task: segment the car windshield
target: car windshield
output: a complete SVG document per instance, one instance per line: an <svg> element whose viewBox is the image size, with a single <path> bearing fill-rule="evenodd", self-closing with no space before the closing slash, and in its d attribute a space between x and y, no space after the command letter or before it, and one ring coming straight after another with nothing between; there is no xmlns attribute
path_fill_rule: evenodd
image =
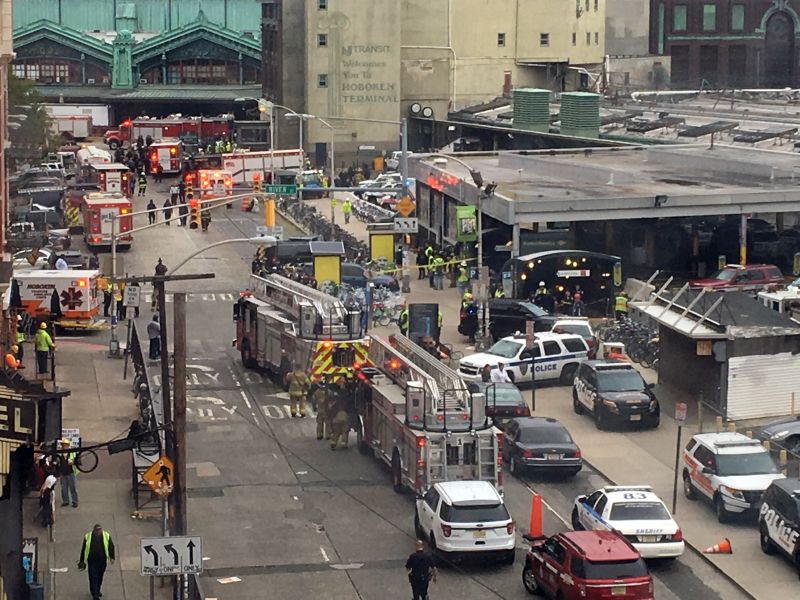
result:
<svg viewBox="0 0 800 600"><path fill-rule="evenodd" d="M582 324L558 324L551 330L556 333L561 333L576 334L585 337L591 337L592 333L588 325Z"/></svg>
<svg viewBox="0 0 800 600"><path fill-rule="evenodd" d="M520 442L530 444L572 443L572 439L567 430L560 427L550 426L545 427L527 427L520 430Z"/></svg>
<svg viewBox="0 0 800 600"><path fill-rule="evenodd" d="M505 358L515 358L524 344L507 340L502 340L495 343L491 348L487 349L487 353Z"/></svg>
<svg viewBox="0 0 800 600"><path fill-rule="evenodd" d="M519 390L514 386L498 386L486 386L483 390L486 400L488 406L500 405L511 406L515 406L524 405L525 403Z"/></svg>
<svg viewBox="0 0 800 600"><path fill-rule="evenodd" d="M620 369L618 370L598 371L597 375L598 387L598 392L644 391L644 380L635 369Z"/></svg>
<svg viewBox="0 0 800 600"><path fill-rule="evenodd" d="M616 579L636 577L647 577L648 571L642 559L640 558L629 561L603 562L590 561L586 561L584 565L586 579L590 580L607 579Z"/></svg>
<svg viewBox="0 0 800 600"><path fill-rule="evenodd" d="M725 281L729 281L733 279L737 273L737 271L732 269L723 269L718 271L711 275L710 279L713 279Z"/></svg>
<svg viewBox="0 0 800 600"><path fill-rule="evenodd" d="M510 517L505 505L501 503L484 505L468 506L451 506L446 503L442 503L440 515L444 522L453 523L481 523L507 521Z"/></svg>
<svg viewBox="0 0 800 600"><path fill-rule="evenodd" d="M624 503L616 503L612 507L609 519L613 521L634 520L669 520L670 516L663 504L659 502L626 502Z"/></svg>
<svg viewBox="0 0 800 600"><path fill-rule="evenodd" d="M767 452L754 452L756 453L734 454L719 454L716 456L717 468L717 474L721 476L739 476L763 474L773 474L778 472L777 468L774 462Z"/></svg>
<svg viewBox="0 0 800 600"><path fill-rule="evenodd" d="M547 311L535 304L527 302L520 302L518 305L535 316L545 316L550 314Z"/></svg>

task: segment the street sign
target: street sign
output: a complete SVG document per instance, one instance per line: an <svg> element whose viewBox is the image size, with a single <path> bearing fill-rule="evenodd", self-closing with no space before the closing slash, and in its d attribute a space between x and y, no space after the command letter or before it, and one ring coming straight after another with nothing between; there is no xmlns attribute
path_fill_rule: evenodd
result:
<svg viewBox="0 0 800 600"><path fill-rule="evenodd" d="M259 226L256 228L258 236L271 236L275 237L278 241L282 241L284 234L284 229L282 225L278 226L269 227L263 226Z"/></svg>
<svg viewBox="0 0 800 600"><path fill-rule="evenodd" d="M526 347L532 347L534 340L534 321L526 321Z"/></svg>
<svg viewBox="0 0 800 600"><path fill-rule="evenodd" d="M418 233L418 218L407 218L395 217L394 222L394 227L393 231L396 233Z"/></svg>
<svg viewBox="0 0 800 600"><path fill-rule="evenodd" d="M70 448L79 448L81 439L80 430L79 428L62 428L61 433L62 440L65 438L70 440Z"/></svg>
<svg viewBox="0 0 800 600"><path fill-rule="evenodd" d="M676 402L675 407L675 420L680 424L684 424L687 418L688 408L687 403L683 402Z"/></svg>
<svg viewBox="0 0 800 600"><path fill-rule="evenodd" d="M295 195L297 192L297 186L290 184L282 184L270 185L266 185L264 190L267 194L290 195Z"/></svg>
<svg viewBox="0 0 800 600"><path fill-rule="evenodd" d="M143 479L151 489L155 493L163 498L171 493L173 486L173 475L174 471L172 461L165 456L161 456L146 470L142 476Z"/></svg>
<svg viewBox="0 0 800 600"><path fill-rule="evenodd" d="M140 542L140 571L142 575L156 576L201 573L203 568L202 538L197 536L142 538Z"/></svg>
<svg viewBox="0 0 800 600"><path fill-rule="evenodd" d="M127 307L140 307L140 294L141 290L140 286L128 285L123 289L123 305Z"/></svg>
<svg viewBox="0 0 800 600"><path fill-rule="evenodd" d="M414 202L407 196L403 196L395 205L395 210L403 217L408 217L415 210L416 206Z"/></svg>

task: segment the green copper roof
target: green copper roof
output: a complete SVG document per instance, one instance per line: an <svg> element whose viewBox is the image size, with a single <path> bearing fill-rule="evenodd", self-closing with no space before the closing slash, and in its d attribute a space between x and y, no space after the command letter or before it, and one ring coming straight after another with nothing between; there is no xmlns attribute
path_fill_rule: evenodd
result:
<svg viewBox="0 0 800 600"><path fill-rule="evenodd" d="M57 24L46 19L41 19L27 26L14 31L13 45L16 49L42 39L48 39L64 45L72 47L88 55L104 61L110 61L112 57L112 46L75 30Z"/></svg>

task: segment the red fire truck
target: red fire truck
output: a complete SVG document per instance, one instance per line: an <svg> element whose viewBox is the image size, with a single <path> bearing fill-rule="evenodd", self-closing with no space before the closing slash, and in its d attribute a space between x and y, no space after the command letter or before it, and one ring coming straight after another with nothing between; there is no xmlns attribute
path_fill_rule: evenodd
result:
<svg viewBox="0 0 800 600"><path fill-rule="evenodd" d="M130 248L133 238L132 234L128 233L133 227L132 206L131 201L121 193L95 192L86 195L83 204L84 230L84 238L88 247L93 248L112 245L112 218L115 222L113 229L117 236L117 248L122 249Z"/></svg>
<svg viewBox="0 0 800 600"><path fill-rule="evenodd" d="M227 117L187 117L180 115L174 115L164 118L154 118L142 117L132 120L128 119L120 124L118 129L110 130L105 133L104 141L112 150L127 143L135 143L140 136L146 141L148 137L152 140L163 140L167 138L174 138L195 137L202 146L221 137L230 136L233 121Z"/></svg>
<svg viewBox="0 0 800 600"><path fill-rule="evenodd" d="M181 171L182 151L181 141L175 139L168 139L152 143L147 149L147 152L150 163L149 167L150 173L156 173L159 164L162 168L162 173L166 174L177 173Z"/></svg>
<svg viewBox="0 0 800 600"><path fill-rule="evenodd" d="M108 164L97 164L89 166L93 172L93 179L97 180L97 185L100 190L104 192L117 192L122 193L125 197L130 197L130 190L129 179L132 175L128 167L120 163L112 163Z"/></svg>
<svg viewBox="0 0 800 600"><path fill-rule="evenodd" d="M502 494L502 433L485 414L485 395L469 392L466 383L457 373L404 336L391 336L386 340L372 336L369 341L368 364L358 369L359 384L356 395L363 431L359 441L360 451L373 454L391 468L394 491L401 492L408 489L423 494L433 483L456 480L489 480Z"/></svg>

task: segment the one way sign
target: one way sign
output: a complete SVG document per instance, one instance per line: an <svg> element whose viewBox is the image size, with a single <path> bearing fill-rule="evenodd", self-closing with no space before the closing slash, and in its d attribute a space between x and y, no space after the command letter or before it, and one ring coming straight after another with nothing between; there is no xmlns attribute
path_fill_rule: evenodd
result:
<svg viewBox="0 0 800 600"><path fill-rule="evenodd" d="M189 536L187 537L176 537L142 538L140 542L140 556L141 574L154 576L202 573L202 541L200 536Z"/></svg>

